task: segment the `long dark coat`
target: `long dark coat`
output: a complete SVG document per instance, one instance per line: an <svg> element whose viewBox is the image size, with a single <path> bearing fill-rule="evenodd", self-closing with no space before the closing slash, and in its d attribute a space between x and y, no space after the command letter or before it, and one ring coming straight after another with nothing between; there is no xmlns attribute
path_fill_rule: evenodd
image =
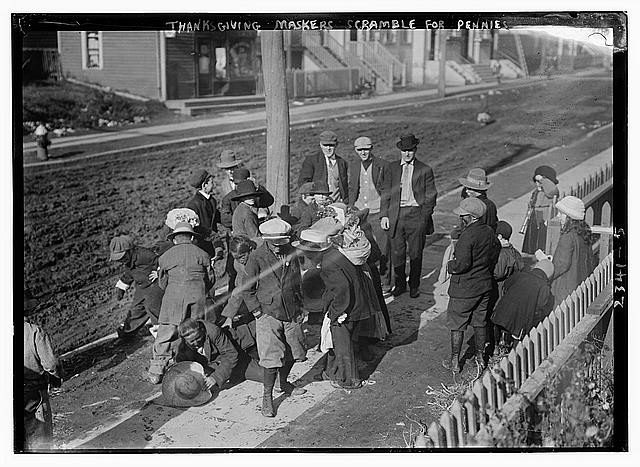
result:
<svg viewBox="0 0 640 467"><path fill-rule="evenodd" d="M553 255L554 273L552 285L552 290L553 294L556 299L556 304L560 304L567 296L577 288L579 284L587 278L592 273L595 266L595 262L591 245L589 245L580 237L576 231L572 230L561 234L555 251Z"/></svg>
<svg viewBox="0 0 640 467"><path fill-rule="evenodd" d="M220 213L218 209L217 202L212 195L208 200L198 190L188 203L186 207L193 210L199 216L199 224L194 230L200 235L197 238L197 245L211 256L215 256L215 248L219 247L223 249L223 243L215 237L218 230L218 224L220 221Z"/></svg>
<svg viewBox="0 0 640 467"><path fill-rule="evenodd" d="M353 160L349 165L348 175L349 195L349 200L351 204L354 204L357 200L359 196L360 182L360 174L362 165L362 161L358 157L358 160ZM384 171L388 164L386 161L374 156L370 156L371 160L371 175L375 188L379 195L382 195L382 191L384 187L383 181Z"/></svg>
<svg viewBox="0 0 640 467"><path fill-rule="evenodd" d="M310 156L307 156L303 162L298 179L298 187L307 182L319 181L327 182L328 176L325 155L321 152ZM339 180L339 190L342 200L345 204L349 204L348 169L348 163L338 155L335 156L338 168Z"/></svg>

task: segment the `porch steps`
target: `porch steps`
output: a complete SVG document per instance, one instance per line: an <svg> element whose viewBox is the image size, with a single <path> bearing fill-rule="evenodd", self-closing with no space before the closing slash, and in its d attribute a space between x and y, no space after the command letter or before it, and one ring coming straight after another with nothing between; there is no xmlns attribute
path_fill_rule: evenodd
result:
<svg viewBox="0 0 640 467"><path fill-rule="evenodd" d="M194 116L208 113L258 109L264 107L265 103L264 96L231 96L229 97L201 98L178 100L169 100L164 104L170 109L186 115Z"/></svg>
<svg viewBox="0 0 640 467"><path fill-rule="evenodd" d="M493 72L489 64L471 64L470 66L473 70L473 72L477 75L481 82L488 83L493 83L497 82L497 77Z"/></svg>

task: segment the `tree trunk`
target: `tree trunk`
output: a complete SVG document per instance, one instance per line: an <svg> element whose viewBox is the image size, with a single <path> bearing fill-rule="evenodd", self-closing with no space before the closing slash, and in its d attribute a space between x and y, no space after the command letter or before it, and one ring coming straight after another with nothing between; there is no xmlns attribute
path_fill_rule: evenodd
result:
<svg viewBox="0 0 640 467"><path fill-rule="evenodd" d="M277 213L281 206L289 203L290 142L289 133L289 113L285 65L285 56L282 31L271 31L263 30L261 34L262 68L264 83L267 129L267 167L266 186L275 198L274 209Z"/></svg>

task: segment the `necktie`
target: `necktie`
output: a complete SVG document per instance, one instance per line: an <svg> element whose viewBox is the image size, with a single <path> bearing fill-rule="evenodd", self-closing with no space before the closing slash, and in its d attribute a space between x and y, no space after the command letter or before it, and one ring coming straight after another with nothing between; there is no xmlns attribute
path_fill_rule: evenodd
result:
<svg viewBox="0 0 640 467"><path fill-rule="evenodd" d="M403 164L402 166L401 191L401 202L409 202L409 191L411 188L409 169L409 164Z"/></svg>

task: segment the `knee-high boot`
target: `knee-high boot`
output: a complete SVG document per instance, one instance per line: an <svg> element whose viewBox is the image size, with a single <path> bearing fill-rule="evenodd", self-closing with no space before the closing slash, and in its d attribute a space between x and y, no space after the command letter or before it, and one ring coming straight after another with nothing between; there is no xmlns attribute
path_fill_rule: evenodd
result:
<svg viewBox="0 0 640 467"><path fill-rule="evenodd" d="M261 412L263 416L268 417L275 417L275 410L273 404L273 389L278 372L278 368L264 368L263 393L263 397L262 408Z"/></svg>
<svg viewBox="0 0 640 467"><path fill-rule="evenodd" d="M295 396L305 394L306 390L302 388L298 388L288 381L288 377L291 371L294 361L286 361L282 367L278 369L280 386L277 389L278 392L283 392L289 395Z"/></svg>
<svg viewBox="0 0 640 467"><path fill-rule="evenodd" d="M478 363L483 370L485 366L485 358L486 336L486 327L474 327L475 356Z"/></svg>
<svg viewBox="0 0 640 467"><path fill-rule="evenodd" d="M442 364L446 369L451 370L453 374L458 374L460 371L459 359L464 338L464 331L453 330L450 332L451 350L451 356L450 360L443 360Z"/></svg>

